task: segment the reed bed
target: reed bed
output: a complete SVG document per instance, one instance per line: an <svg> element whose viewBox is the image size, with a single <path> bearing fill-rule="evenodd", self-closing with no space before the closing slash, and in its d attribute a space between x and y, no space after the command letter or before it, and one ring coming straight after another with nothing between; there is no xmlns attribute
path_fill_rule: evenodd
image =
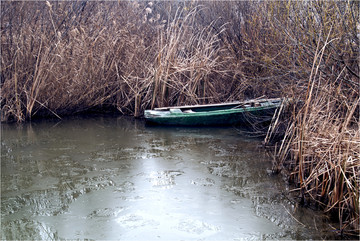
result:
<svg viewBox="0 0 360 241"><path fill-rule="evenodd" d="M59 118L63 115L79 112L96 107L114 107L123 113L140 116L144 109L173 104L208 102L221 101L219 95L231 95L226 88L226 76L228 71L222 59L225 49L218 44L218 34L211 30L211 25L201 25L196 23L195 19L202 6L198 6L188 9L168 3L158 3L157 9L152 3L139 2L109 2L101 3L76 1L72 2L50 2L4 2L2 10L2 54L1 116L2 120L14 120L19 122L30 119L34 116L51 115Z"/></svg>
<svg viewBox="0 0 360 241"><path fill-rule="evenodd" d="M121 87L116 78L116 66L121 60L118 56L126 55L126 49L133 40L131 35L123 34L127 27L119 29L115 27L116 20L121 24L122 19L115 19L115 13L109 13L110 6L97 5L93 3L79 2L5 2L2 6L3 15L2 22L2 84L1 88L2 96L1 103L3 120L12 119L18 121L23 121L37 115L54 115L60 118L62 114L78 112L91 107L103 104L107 100L113 98ZM105 22L104 17L112 19L112 25L107 24L106 27L99 27ZM84 11L85 7L92 8L95 13ZM111 37L108 33L116 33Z"/></svg>
<svg viewBox="0 0 360 241"><path fill-rule="evenodd" d="M360 128L358 118L354 116L359 109L359 97L353 103L341 102L335 97L337 90L332 85L322 87L327 89L321 91L308 99L310 106L307 102L298 113L295 115L287 130L281 146L277 151L278 157L275 168L281 168L288 171L288 176L292 183L295 183L298 188L293 191L297 190L300 194L302 202L308 204L314 202L320 207L340 221L339 227L333 228L338 230L342 234L346 233L355 235L359 235L359 196L360 174ZM346 108L345 115L336 114L339 108Z"/></svg>
<svg viewBox="0 0 360 241"><path fill-rule="evenodd" d="M293 121L289 125L281 145L277 151L277 160L274 166L276 170L282 169L286 171L291 183L295 183L300 194L302 201L308 204L314 202L341 222L338 228L341 233L346 232L351 232L355 235L359 233L359 195L360 173L360 132L358 118L354 117L359 108L359 97L355 102L349 103L342 103L347 110L344 116L335 113L334 109L342 108L334 95L337 90L328 85L325 92L317 95L311 102L311 106L307 107L307 104L295 115Z"/></svg>
<svg viewBox="0 0 360 241"><path fill-rule="evenodd" d="M308 12L306 19L302 20L299 15L294 13L293 22L277 17L275 22L286 22L279 29L286 37L291 49L295 48L299 55L293 57L295 66L299 70L296 74L296 89L290 89L292 93L291 98L295 103L292 110L287 114L287 127L281 141L276 144L275 154L274 171L286 173L291 183L294 183L297 187L294 191L298 192L302 203L309 204L314 203L339 221L339 226L333 228L343 234L359 236L359 216L360 156L360 130L359 121L360 107L359 103L360 95L358 52L354 51L359 44L359 38L357 31L356 17L359 13L355 5L330 2L313 2L303 5L307 8L297 7L298 12ZM296 4L274 9L274 4L269 4L264 8L273 11L290 11ZM322 16L338 23L321 21L310 17L322 11L326 14ZM284 116L278 116L269 130L276 132L276 124L280 124L279 117L284 120ZM316 32L315 26L320 28L323 32ZM344 26L349 32L343 31ZM297 33L302 31L303 35ZM346 20L348 25L344 25ZM267 136L267 141L271 138Z"/></svg>
<svg viewBox="0 0 360 241"><path fill-rule="evenodd" d="M359 90L355 88L342 88L338 77L335 82L324 78L319 70L326 48L317 48L317 53L307 86L306 98L298 103L298 108L294 109L280 146L276 150L276 158L274 164L274 172L286 171L289 180L298 187L292 191L299 192L302 203L307 204L315 203L340 222L338 227L332 227L342 235L346 234L352 236L359 236L359 227L360 215L359 210L360 164L360 124L359 120L360 106ZM270 136L278 120L278 116L269 130Z"/></svg>

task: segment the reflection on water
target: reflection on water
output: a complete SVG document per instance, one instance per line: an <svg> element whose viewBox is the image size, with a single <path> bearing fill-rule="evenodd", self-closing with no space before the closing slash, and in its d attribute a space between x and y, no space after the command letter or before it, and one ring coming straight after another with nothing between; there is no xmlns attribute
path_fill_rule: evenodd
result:
<svg viewBox="0 0 360 241"><path fill-rule="evenodd" d="M270 160L256 147L260 141L243 137L233 128L177 128L145 127L143 121L126 118L99 117L90 119L72 118L61 122L45 121L22 125L2 124L1 153L1 239L112 239L135 240L203 240L280 239L310 239L333 238L332 234L326 233L327 226L326 219L319 214L299 207L293 202L286 198L286 187L281 177L268 175L267 170L271 168Z"/></svg>

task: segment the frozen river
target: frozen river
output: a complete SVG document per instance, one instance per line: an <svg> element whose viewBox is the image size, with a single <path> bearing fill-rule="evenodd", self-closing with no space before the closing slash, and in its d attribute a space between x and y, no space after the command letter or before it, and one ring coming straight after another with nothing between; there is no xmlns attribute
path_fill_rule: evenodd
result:
<svg viewBox="0 0 360 241"><path fill-rule="evenodd" d="M71 118L60 121L44 121L22 124L2 124L1 131L1 239L71 239L118 240L248 240L271 239L314 239L333 238L332 234L326 232L329 226L321 213L299 207L287 196L288 188L280 176L270 175L271 161L259 147L260 141L243 136L235 128L176 128L146 127L143 121L130 118L104 117Z"/></svg>

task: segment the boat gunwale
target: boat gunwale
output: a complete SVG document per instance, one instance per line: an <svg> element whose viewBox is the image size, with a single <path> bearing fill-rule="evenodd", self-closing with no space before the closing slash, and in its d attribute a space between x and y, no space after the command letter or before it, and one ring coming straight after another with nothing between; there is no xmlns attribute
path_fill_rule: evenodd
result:
<svg viewBox="0 0 360 241"><path fill-rule="evenodd" d="M164 107L154 108L153 112L154 111L168 111L172 109L181 109L179 110L186 109L192 109L203 108L218 107L225 106L230 105L228 106L235 105L244 105L254 103L267 102L271 103L272 102L280 101L280 102L284 99L280 98L274 98L270 99L258 99L245 101L241 101L222 103L213 104L193 105L176 106L170 107Z"/></svg>
<svg viewBox="0 0 360 241"><path fill-rule="evenodd" d="M154 119L163 118L184 118L203 117L207 117L221 115L228 115L238 113L250 113L256 111L264 111L275 108L278 108L279 106L275 104L272 105L262 106L249 107L235 108L220 110L207 111L197 112L192 112L188 113L184 112L176 113L171 113L170 110L166 111L162 110L161 111L157 110L149 110L145 112L145 118L151 119L156 118ZM157 116L156 113L160 113Z"/></svg>

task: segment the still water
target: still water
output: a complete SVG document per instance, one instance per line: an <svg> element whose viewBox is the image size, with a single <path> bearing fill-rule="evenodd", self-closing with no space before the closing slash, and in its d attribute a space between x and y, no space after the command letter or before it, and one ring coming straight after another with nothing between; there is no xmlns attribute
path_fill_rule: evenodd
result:
<svg viewBox="0 0 360 241"><path fill-rule="evenodd" d="M143 121L120 117L98 117L94 118L72 118L61 121L45 121L29 123L23 125L1 124L1 240L24 239L31 240L40 239L149 240L248 240L271 239L313 239L332 238L326 219L319 213L299 207L288 196L288 188L280 176L270 176L271 162L259 146L260 140L246 137L234 128L176 128L146 127Z"/></svg>

